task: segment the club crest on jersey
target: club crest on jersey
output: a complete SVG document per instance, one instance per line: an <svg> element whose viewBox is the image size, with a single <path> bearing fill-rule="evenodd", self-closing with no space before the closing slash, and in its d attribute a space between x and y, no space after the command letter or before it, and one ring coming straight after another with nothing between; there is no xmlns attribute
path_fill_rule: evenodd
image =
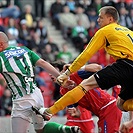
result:
<svg viewBox="0 0 133 133"><path fill-rule="evenodd" d="M10 58L14 56L19 57L25 53L28 52L24 49L12 49L4 51L6 58Z"/></svg>

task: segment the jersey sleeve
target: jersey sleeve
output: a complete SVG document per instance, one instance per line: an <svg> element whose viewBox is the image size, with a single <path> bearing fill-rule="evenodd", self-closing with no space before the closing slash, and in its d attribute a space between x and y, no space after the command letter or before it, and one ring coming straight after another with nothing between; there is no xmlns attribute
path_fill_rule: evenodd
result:
<svg viewBox="0 0 133 133"><path fill-rule="evenodd" d="M28 55L30 56L31 63L32 61L32 63L34 67L36 63L41 57L33 51L27 48L27 47L23 47L28 51Z"/></svg>
<svg viewBox="0 0 133 133"><path fill-rule="evenodd" d="M101 31L103 30L100 30L96 32L96 33L89 43L85 49L74 61L69 68L70 72L72 73L77 71L91 58L97 51L105 46L106 39L103 32Z"/></svg>
<svg viewBox="0 0 133 133"><path fill-rule="evenodd" d="M95 73L93 72L88 71L80 70L77 72L79 77L83 80L88 78Z"/></svg>
<svg viewBox="0 0 133 133"><path fill-rule="evenodd" d="M31 60L33 65L35 66L36 63L40 58L41 57L34 52L32 51L30 52L31 54Z"/></svg>

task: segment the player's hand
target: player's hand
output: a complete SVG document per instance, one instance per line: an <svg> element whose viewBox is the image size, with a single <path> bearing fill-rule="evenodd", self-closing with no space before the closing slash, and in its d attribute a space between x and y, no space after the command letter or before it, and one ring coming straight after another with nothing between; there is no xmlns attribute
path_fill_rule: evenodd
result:
<svg viewBox="0 0 133 133"><path fill-rule="evenodd" d="M67 110L70 115L74 117L80 117L80 111L78 110L74 107L70 108L67 109Z"/></svg>
<svg viewBox="0 0 133 133"><path fill-rule="evenodd" d="M121 127L120 128L120 132L123 133L130 133L130 131L133 127L133 123L130 121L123 123Z"/></svg>
<svg viewBox="0 0 133 133"><path fill-rule="evenodd" d="M57 77L56 82L60 85L62 86L63 85L66 83L70 74L70 72L67 68L67 70L59 76Z"/></svg>
<svg viewBox="0 0 133 133"><path fill-rule="evenodd" d="M67 88L69 90L73 89L76 85L74 81L69 79L66 81L65 82L62 86L63 88Z"/></svg>

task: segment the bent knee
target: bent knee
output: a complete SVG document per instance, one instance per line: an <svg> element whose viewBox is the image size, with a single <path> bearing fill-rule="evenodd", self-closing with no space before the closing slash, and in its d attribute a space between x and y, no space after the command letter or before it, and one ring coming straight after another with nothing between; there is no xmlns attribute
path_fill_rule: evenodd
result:
<svg viewBox="0 0 133 133"><path fill-rule="evenodd" d="M93 75L87 79L84 79L80 84L85 90L86 88L86 91L99 87Z"/></svg>

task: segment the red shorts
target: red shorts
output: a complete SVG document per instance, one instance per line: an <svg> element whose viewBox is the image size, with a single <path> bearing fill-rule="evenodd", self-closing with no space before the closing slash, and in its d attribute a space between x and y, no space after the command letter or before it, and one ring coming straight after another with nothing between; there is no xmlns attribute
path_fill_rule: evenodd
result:
<svg viewBox="0 0 133 133"><path fill-rule="evenodd" d="M98 127L99 133L114 133L119 131L120 122L121 122L122 113L118 108L116 105L116 102L113 103L109 105L100 111L102 112L98 113L100 114L98 123Z"/></svg>

